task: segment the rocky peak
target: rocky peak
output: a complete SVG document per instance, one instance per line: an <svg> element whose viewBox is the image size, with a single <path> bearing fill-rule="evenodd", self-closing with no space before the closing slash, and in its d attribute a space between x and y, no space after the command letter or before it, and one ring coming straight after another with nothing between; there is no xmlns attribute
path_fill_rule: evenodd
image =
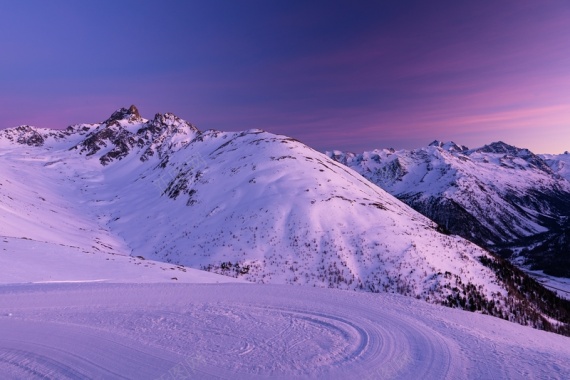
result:
<svg viewBox="0 0 570 380"><path fill-rule="evenodd" d="M441 147L442 143L442 142L438 140L435 140L431 142L428 146L430 146Z"/></svg>
<svg viewBox="0 0 570 380"><path fill-rule="evenodd" d="M142 121L142 118L136 106L132 105L128 108L121 108L113 113L110 118L103 123L109 126L114 124L118 124L119 121L125 120L131 122Z"/></svg>
<svg viewBox="0 0 570 380"><path fill-rule="evenodd" d="M167 113L163 114L157 113L151 123L149 123L160 129L167 127L187 127L192 132L198 132L198 129L193 125L171 113Z"/></svg>
<svg viewBox="0 0 570 380"><path fill-rule="evenodd" d="M446 151L451 152L463 152L468 150L469 149L465 146L460 146L453 142L454 141L442 142L438 140L434 140L433 142L428 145L438 147Z"/></svg>
<svg viewBox="0 0 570 380"><path fill-rule="evenodd" d="M130 114L136 116L138 118L140 118L140 115L138 110L136 106L135 105L131 105L128 110Z"/></svg>
<svg viewBox="0 0 570 380"><path fill-rule="evenodd" d="M477 151L487 153L494 153L503 154L516 155L522 150L514 146L505 143L501 141L498 141L484 146Z"/></svg>
<svg viewBox="0 0 570 380"><path fill-rule="evenodd" d="M22 125L14 128L3 130L3 137L10 141L15 142L19 144L31 146L41 146L44 144L45 138L36 128L28 125Z"/></svg>
<svg viewBox="0 0 570 380"><path fill-rule="evenodd" d="M171 113L164 113L166 114L157 113L149 124L154 126L160 130L164 129L166 127L172 126L179 125L184 123L184 121Z"/></svg>
<svg viewBox="0 0 570 380"><path fill-rule="evenodd" d="M167 152L172 149L176 150L188 144L200 131L195 126L171 113L167 113L163 114L157 113L152 121L147 122L144 127L138 130L137 136L145 141L146 149L140 157L141 161L146 161L157 153L160 158L168 154Z"/></svg>
<svg viewBox="0 0 570 380"><path fill-rule="evenodd" d="M182 120L172 113L168 112L163 114L159 113L155 114L153 121L160 123L166 124L166 123L175 121L179 121Z"/></svg>
<svg viewBox="0 0 570 380"><path fill-rule="evenodd" d="M120 160L134 151L140 153L140 161L146 161L156 153L161 158L169 153L186 145L199 133L198 129L189 123L171 113L160 114L158 112L152 120L146 120L141 117L135 105L128 108L122 108L114 112L109 119L100 125L87 135L85 139L70 149L79 149L80 153L84 153L88 156L96 154L104 148L107 152L100 157L101 164L106 165L115 160Z"/></svg>
<svg viewBox="0 0 570 380"><path fill-rule="evenodd" d="M550 168L544 160L527 149L519 148L505 143L501 141L497 141L475 150L477 152L495 154L504 154L503 159L508 160L512 162L512 158L517 158L522 159L528 163L532 167L541 170L550 174L551 170ZM520 167L521 169L525 169L524 167Z"/></svg>
<svg viewBox="0 0 570 380"><path fill-rule="evenodd" d="M135 134L127 128L125 124L130 124L143 123L144 121L140 115L136 106L132 105L128 108L121 108L113 113L111 117L87 135L85 139L70 149L80 149L80 153L84 153L88 156L94 155L103 148L111 147L110 151L100 157L101 162L104 166L115 159L120 160L128 154L136 143ZM139 145L143 145L142 141Z"/></svg>

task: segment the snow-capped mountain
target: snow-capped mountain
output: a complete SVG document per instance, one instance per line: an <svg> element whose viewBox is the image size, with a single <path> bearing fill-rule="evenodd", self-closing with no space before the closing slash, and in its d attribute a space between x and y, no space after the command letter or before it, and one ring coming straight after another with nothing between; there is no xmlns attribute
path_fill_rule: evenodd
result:
<svg viewBox="0 0 570 380"><path fill-rule="evenodd" d="M566 151L564 154L556 155L545 154L540 156L548 165L555 173L563 177L570 182L570 152Z"/></svg>
<svg viewBox="0 0 570 380"><path fill-rule="evenodd" d="M22 127L3 131L0 137L0 167L1 235L71 246L86 251L103 251L142 257L199 268L263 283L285 283L377 292L384 291L399 293L446 305L484 312L555 331L558 324L547 321L546 316L565 321L565 314L554 316L554 309L544 299L555 297L512 268L505 266L486 251L460 237L442 234L436 224L353 171L294 139L257 130L238 132L202 131L171 114L158 114L151 120L142 118L135 107L119 109L104 123L75 125L61 131Z"/></svg>
<svg viewBox="0 0 570 380"><path fill-rule="evenodd" d="M546 159L531 152L527 149L522 149L500 142L493 143L477 149L469 149L451 142L445 143L434 141L428 147L412 150L400 150L386 149L356 154L335 151L327 153L329 157L350 167L431 219L437 222L443 229L459 235L497 252L506 247L528 246L544 240L545 234L561 232L568 224L570 213L570 182L564 178L565 162L559 158ZM559 255L553 255L553 260L539 268L548 270L550 266L559 266ZM566 266L565 275L570 276L570 268Z"/></svg>

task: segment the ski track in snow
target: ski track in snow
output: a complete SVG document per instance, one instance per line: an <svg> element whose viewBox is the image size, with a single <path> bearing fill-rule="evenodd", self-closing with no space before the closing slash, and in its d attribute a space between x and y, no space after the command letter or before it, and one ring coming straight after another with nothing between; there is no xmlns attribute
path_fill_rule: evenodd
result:
<svg viewBox="0 0 570 380"><path fill-rule="evenodd" d="M570 374L570 346L568 338L523 327L495 318L427 304L407 297L281 285L229 284L128 284L86 283L82 284L25 284L0 286L0 371L4 378L24 379L47 378L67 379L88 378L168 379L191 378L220 379L311 378L336 379L384 379L463 378L480 379L503 378L568 378Z"/></svg>

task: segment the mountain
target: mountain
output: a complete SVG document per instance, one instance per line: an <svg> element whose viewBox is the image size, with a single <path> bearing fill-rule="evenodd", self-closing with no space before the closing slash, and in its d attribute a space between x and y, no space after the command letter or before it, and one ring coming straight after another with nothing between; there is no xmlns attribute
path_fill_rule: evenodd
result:
<svg viewBox="0 0 570 380"><path fill-rule="evenodd" d="M74 125L60 132L24 126L2 131L0 138L0 167L1 235L68 246L87 252L97 251L136 256L203 269L262 283L282 283L365 291L398 293L449 306L486 313L544 329L564 332L565 326L554 321L570 322L570 314L553 293L542 288L516 269L463 238L444 234L439 226L353 171L294 139L257 130L239 132L203 131L171 114L158 114L151 120L142 118L135 106L117 111L103 123Z"/></svg>
<svg viewBox="0 0 570 380"><path fill-rule="evenodd" d="M540 156L547 164L552 170L554 172L569 181L570 181L570 152L566 151L564 154L556 155L551 155L545 154Z"/></svg>
<svg viewBox="0 0 570 380"><path fill-rule="evenodd" d="M445 143L434 141L428 147L412 150L400 150L386 149L356 154L335 151L326 153L329 157L346 165L439 224L442 229L461 236L486 248L507 256L513 252L521 254L521 248L539 245L570 227L568 223L570 214L570 182L564 178L566 168L564 160L557 157L548 158L534 154L527 149L521 149L499 141L473 150L451 142ZM551 272L554 267L558 267L557 273L570 277L570 270L563 248L549 256L547 260L532 261L536 268Z"/></svg>

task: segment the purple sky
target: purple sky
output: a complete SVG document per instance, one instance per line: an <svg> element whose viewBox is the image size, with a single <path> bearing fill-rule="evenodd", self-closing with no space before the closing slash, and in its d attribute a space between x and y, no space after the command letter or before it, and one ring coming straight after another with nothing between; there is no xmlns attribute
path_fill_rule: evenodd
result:
<svg viewBox="0 0 570 380"><path fill-rule="evenodd" d="M411 148L423 146L435 139L454 142L472 147L499 140L541 153L559 153L570 149L570 4L569 0L393 1L230 1L126 1L21 1L0 1L0 128L29 124L41 127L62 128L79 122L100 122L121 106L137 105L142 115L150 119L156 112L172 112L204 129L214 128L228 131L258 128L295 137L319 150L335 149L360 151L386 147Z"/></svg>

